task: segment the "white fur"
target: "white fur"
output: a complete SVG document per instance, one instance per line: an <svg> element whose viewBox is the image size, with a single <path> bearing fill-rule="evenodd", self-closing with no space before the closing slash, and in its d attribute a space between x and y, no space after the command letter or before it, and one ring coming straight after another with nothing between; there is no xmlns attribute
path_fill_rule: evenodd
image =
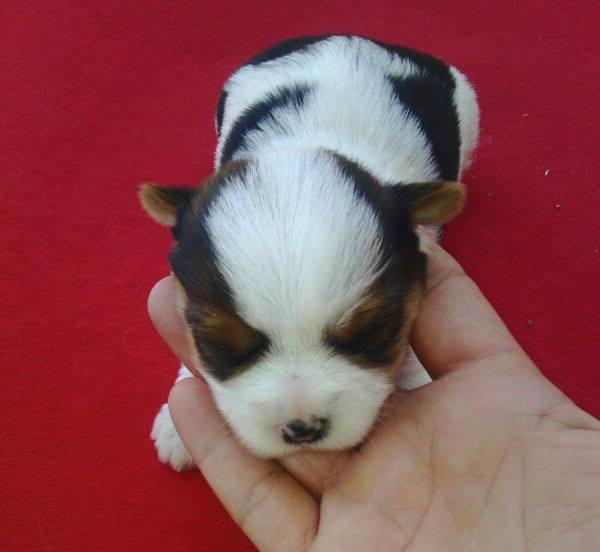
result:
<svg viewBox="0 0 600 552"><path fill-rule="evenodd" d="M297 447L285 443L281 436L281 429L288 421L298 418L308 421L312 416L331 419L331 431L325 439L308 446L328 449L345 448L357 444L369 430L375 419L380 406L394 388L381 374L361 369L338 356L334 356L322 346L316 344L301 352L278 351L259 362L251 369L223 384L207 376L218 407L244 444L258 456L275 457L298 451Z"/></svg>
<svg viewBox="0 0 600 552"><path fill-rule="evenodd" d="M370 205L356 194L353 184L343 174L332 156L301 149L281 149L274 152L259 153L242 180L232 181L211 207L206 225L217 254L219 268L233 292L241 315L253 327L267 333L285 348L300 349L310 342L320 341L323 328L336 322L343 313L356 302L378 274L376 268L381 262L382 234L376 214Z"/></svg>
<svg viewBox="0 0 600 552"><path fill-rule="evenodd" d="M151 439L153 440L158 453L159 460L164 463L170 464L173 469L177 471L184 471L194 467L193 459L183 443L174 426L169 410L168 404L163 404L160 409L154 421L151 433ZM189 377L193 377L193 375L185 366L181 365L176 382Z"/></svg>
<svg viewBox="0 0 600 552"><path fill-rule="evenodd" d="M454 103L458 117L461 142L460 149L460 158L459 179L463 172L469 165L471 161L471 156L477 144L479 133L479 109L476 97L476 93L464 74L454 67L449 68L455 80L456 86L454 94Z"/></svg>
<svg viewBox="0 0 600 552"><path fill-rule="evenodd" d="M359 197L325 149L332 149L360 163L386 185L439 179L429 142L412 113L399 107L387 75L410 76L422 70L410 61L399 59L373 43L360 38L332 37L306 49L259 65L246 65L233 74L225 86L227 96L215 163L216 169L228 134L244 111L282 86L306 85L311 89L301 110L282 108L275 113L279 125L267 118L259 131L246 137L245 146L234 158L253 157L242 183L234 178L212 204L206 224L216 251L219 267L233 293L234 303L245 320L270 338L270 350L249 369L223 383L205 373L219 408L239 438L255 453L265 456L278 456L298 450L281 439L281 427L294 418L328 417L331 421L331 433L312 448L345 448L361 441L371 426L383 401L394 388L382 372L358 367L324 346L323 331L338 320L374 280L381 257L381 229L370 205ZM460 138L460 172L465 167L477 141L479 113L473 88L457 69L451 68L456 84L454 103L458 114ZM176 434L165 405L156 419L153 434L160 458L176 467L190 466L190 458ZM431 380L413 354L404 361L399 386L410 390ZM423 236L435 236L431 229L423 229Z"/></svg>

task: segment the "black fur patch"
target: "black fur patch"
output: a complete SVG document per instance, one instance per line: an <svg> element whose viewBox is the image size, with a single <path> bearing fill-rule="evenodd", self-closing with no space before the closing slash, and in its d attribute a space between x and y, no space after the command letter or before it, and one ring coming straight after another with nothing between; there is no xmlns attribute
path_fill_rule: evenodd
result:
<svg viewBox="0 0 600 552"><path fill-rule="evenodd" d="M198 351L207 368L214 376L223 381L241 372L246 368L268 349L269 341L266 336L254 329L248 348L241 353L225 346L221 339L207 339L201 321L207 310L213 307L227 314L241 324L245 324L236 311L231 290L218 267L216 253L205 222L215 199L223 188L229 185L229 178L232 174L242 178L245 168L237 168L233 173L226 171L226 176L215 176L197 196L191 205L179 211L176 229L177 243L169 258L173 272L185 290L188 301L186 319L192 331Z"/></svg>
<svg viewBox="0 0 600 552"><path fill-rule="evenodd" d="M428 54L402 46L390 45L374 40L368 39L393 55L409 60L423 71L422 75L405 78L390 76L388 77L394 88L395 95L402 104L407 107L418 120L423 131L429 139L441 178L447 180L454 180L458 177L460 142L460 136L457 113L453 101L453 96L456 84L449 66L444 62Z"/></svg>
<svg viewBox="0 0 600 552"><path fill-rule="evenodd" d="M411 267L418 272L425 269L424 262L426 257L419 249L419 241L411 225L410 218L410 198L403 199L403 195L396 193L401 185L395 186L382 186L372 174L359 164L337 153L333 153L344 174L352 180L356 193L370 204L378 214L384 237L384 246L388 257L394 254L405 256L411 261ZM409 269L411 276L414 271Z"/></svg>
<svg viewBox="0 0 600 552"><path fill-rule="evenodd" d="M222 149L220 163L224 164L230 161L237 152L244 148L247 135L253 131L260 131L261 125L267 122L278 124L277 111L287 108L301 109L311 89L305 85L296 85L292 87L282 87L271 93L263 100L248 108L235 122Z"/></svg>
<svg viewBox="0 0 600 552"><path fill-rule="evenodd" d="M218 98L216 114L216 122L217 134L220 136L223 121L225 104L227 97L227 93L224 89Z"/></svg>
<svg viewBox="0 0 600 552"><path fill-rule="evenodd" d="M399 352L400 338L408 321L408 302L413 292L424 285L426 269L426 257L419 249L419 242L410 223L409 203L395 200L387 188L382 187L373 176L356 163L340 155L335 155L343 171L353 182L357 193L372 205L379 218L383 232L385 269L364 298L347 327L332 329L326 333L326 341L333 349L365 367L380 367L388 365L396 359Z"/></svg>
<svg viewBox="0 0 600 552"><path fill-rule="evenodd" d="M460 146L460 138L457 113L453 103L453 89L446 82L440 81L430 75L429 76L401 77L388 77L392 85L398 101L410 111L416 118L422 130L430 142L433 156L439 170L439 178L452 181L458 179Z"/></svg>

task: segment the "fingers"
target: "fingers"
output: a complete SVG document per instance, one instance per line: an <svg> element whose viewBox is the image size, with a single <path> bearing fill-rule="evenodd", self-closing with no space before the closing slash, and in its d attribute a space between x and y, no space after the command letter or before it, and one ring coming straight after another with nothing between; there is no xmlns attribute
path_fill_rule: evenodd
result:
<svg viewBox="0 0 600 552"><path fill-rule="evenodd" d="M192 378L181 381L173 389L169 398L169 408L178 432L207 481L236 522L260 550L272 550L305 549L315 536L318 522L318 505L311 495L289 474L277 462L256 459L240 445L228 429L214 406L206 383L196 378Z"/></svg>
<svg viewBox="0 0 600 552"><path fill-rule="evenodd" d="M197 364L187 332L187 328L176 307L175 300L173 276L168 276L156 283L150 293L148 300L148 313L153 323L160 335L185 366L198 376L201 375L193 368Z"/></svg>
<svg viewBox="0 0 600 552"><path fill-rule="evenodd" d="M412 331L411 343L418 357L433 377L437 378L470 362L503 353L523 354L521 350L502 321L475 284L464 272L458 263L437 244L433 244L428 255L428 277L427 286L421 308Z"/></svg>

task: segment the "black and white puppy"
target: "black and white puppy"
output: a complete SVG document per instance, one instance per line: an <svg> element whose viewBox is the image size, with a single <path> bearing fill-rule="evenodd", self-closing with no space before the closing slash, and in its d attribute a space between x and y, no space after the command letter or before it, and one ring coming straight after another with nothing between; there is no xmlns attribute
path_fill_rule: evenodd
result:
<svg viewBox="0 0 600 552"><path fill-rule="evenodd" d="M410 389L431 380L408 350L407 335L418 310L426 273L426 240L435 238L435 230L462 210L464 189L457 183L477 142L479 112L473 88L460 71L429 55L355 36L323 36L288 40L250 59L229 78L219 99L216 117L218 140L214 176L197 189L145 185L141 191L142 204L153 219L172 228L176 244L170 256L179 301L197 356L195 368L205 376L217 405L237 437L258 456L275 457L304 449L338 449L356 446L370 430L382 404L398 383ZM165 404L156 419L152 434L161 459L179 470L191 466L191 458L180 441ZM179 378L192 376L183 366Z"/></svg>

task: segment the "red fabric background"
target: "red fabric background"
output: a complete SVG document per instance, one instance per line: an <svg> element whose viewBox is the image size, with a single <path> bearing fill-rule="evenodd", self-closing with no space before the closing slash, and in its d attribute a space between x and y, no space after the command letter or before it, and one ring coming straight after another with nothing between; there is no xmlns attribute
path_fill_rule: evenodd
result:
<svg viewBox="0 0 600 552"><path fill-rule="evenodd" d="M508 1L306 2L158 1L97 2L4 0L0 8L0 149L1 353L2 378L0 546L3 550L243 550L251 548L198 473L178 475L159 463L147 434L176 374L177 364L153 330L145 312L146 295L155 281L167 273L168 234L143 216L136 199L137 183L148 179L166 183L197 182L210 171L215 139L212 116L221 84L238 63L274 41L294 35L334 32L359 33L428 50L458 65L473 79L481 100L483 128L476 163L465 179L470 191L468 210L448 230L444 242L474 277L543 372L586 410L600 416L599 253L599 149L600 17L597 1Z"/></svg>

